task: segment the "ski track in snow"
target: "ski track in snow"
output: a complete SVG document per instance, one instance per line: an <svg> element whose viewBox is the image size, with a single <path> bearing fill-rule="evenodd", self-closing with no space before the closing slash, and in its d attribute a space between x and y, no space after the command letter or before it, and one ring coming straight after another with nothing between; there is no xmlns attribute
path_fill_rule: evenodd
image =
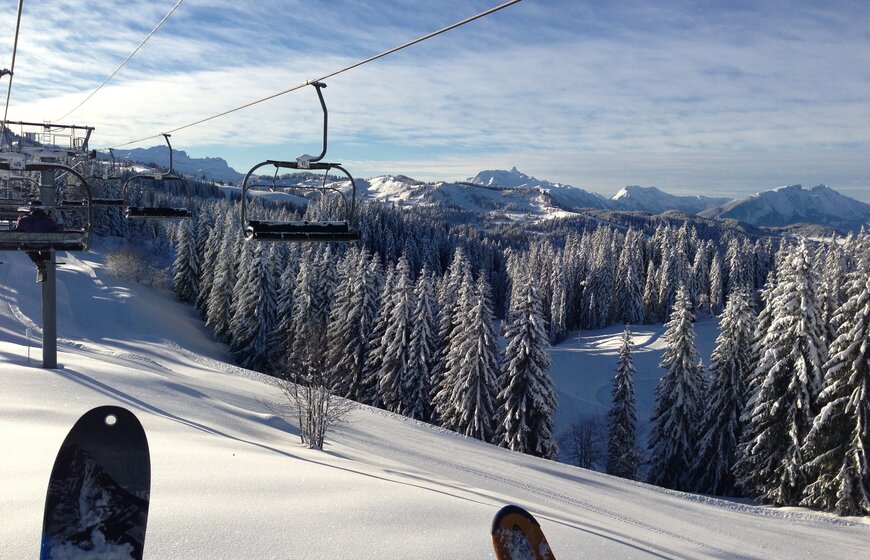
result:
<svg viewBox="0 0 870 560"><path fill-rule="evenodd" d="M467 474L505 486L527 492L535 496L547 499L640 528L689 544L708 550L719 555L723 558L733 556L731 552L685 536L675 532L666 530L638 520L595 505L590 502L535 484L526 482L520 482L515 479L443 459L435 455L424 453L393 445L382 440L376 441L355 433L352 437L353 441L363 442L375 449L387 449L397 454L423 461L427 464L436 464L462 473ZM350 434L338 427L335 432L350 436ZM634 543L644 548L650 545Z"/></svg>

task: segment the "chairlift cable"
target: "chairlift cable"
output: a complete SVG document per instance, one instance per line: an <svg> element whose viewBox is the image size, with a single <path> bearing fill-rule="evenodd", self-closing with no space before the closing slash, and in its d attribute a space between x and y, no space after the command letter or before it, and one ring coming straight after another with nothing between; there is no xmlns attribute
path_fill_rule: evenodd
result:
<svg viewBox="0 0 870 560"><path fill-rule="evenodd" d="M73 109L61 117L55 120L55 122L63 120L77 110L89 100L119 72L138 52L145 44L163 25L174 12L179 7L183 0L178 0L175 4L160 21L155 27L120 65L94 90L82 101Z"/></svg>
<svg viewBox="0 0 870 560"><path fill-rule="evenodd" d="M7 91L6 102L3 120L4 126L8 116L8 112L11 94L13 75L14 77L14 70L17 51L17 47L20 29L21 18L23 9L23 0L19 0L18 5L17 19L15 35L12 56L11 65L8 70L9 80Z"/></svg>
<svg viewBox="0 0 870 560"><path fill-rule="evenodd" d="M167 131L167 133L173 133L202 124L207 122L253 106L298 90L315 83L320 82L348 71L395 53L401 50L432 38L492 14L517 3L523 0L511 0L467 18L443 28L350 65L317 78L305 81L288 89L225 111ZM119 148L159 137L161 133L116 145L112 148Z"/></svg>

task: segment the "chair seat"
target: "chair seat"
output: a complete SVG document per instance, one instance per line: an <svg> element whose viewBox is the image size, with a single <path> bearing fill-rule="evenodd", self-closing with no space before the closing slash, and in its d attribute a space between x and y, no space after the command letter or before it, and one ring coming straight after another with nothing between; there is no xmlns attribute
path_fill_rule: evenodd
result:
<svg viewBox="0 0 870 560"><path fill-rule="evenodd" d="M286 222L249 220L246 225L245 234L247 239L265 241L275 241L294 242L298 241L339 242L354 241L360 239L359 231L351 229L348 223L343 221L329 221L325 222L305 221L292 221Z"/></svg>
<svg viewBox="0 0 870 560"><path fill-rule="evenodd" d="M37 251L46 250L69 251L82 251L87 249L87 233L82 230L72 230L49 232L29 232L13 230L0 230L0 250L9 251Z"/></svg>

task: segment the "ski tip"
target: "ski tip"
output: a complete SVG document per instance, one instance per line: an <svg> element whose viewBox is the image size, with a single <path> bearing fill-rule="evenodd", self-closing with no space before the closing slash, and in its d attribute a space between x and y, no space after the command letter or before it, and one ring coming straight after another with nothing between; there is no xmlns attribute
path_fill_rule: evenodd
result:
<svg viewBox="0 0 870 560"><path fill-rule="evenodd" d="M492 527L492 533L496 532L500 527L504 526L504 521L509 517L514 515L519 516L535 526L540 527L540 526L536 519L525 509L519 506L511 504L503 507L497 512L493 520Z"/></svg>

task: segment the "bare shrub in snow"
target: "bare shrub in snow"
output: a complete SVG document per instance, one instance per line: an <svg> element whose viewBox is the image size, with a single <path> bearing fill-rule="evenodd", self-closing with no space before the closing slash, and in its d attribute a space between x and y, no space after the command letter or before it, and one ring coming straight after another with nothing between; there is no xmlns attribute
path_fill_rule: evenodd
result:
<svg viewBox="0 0 870 560"><path fill-rule="evenodd" d="M602 417L595 415L582 415L576 419L562 435L559 439L561 452L566 461L582 468L591 469L596 469L603 466L607 458L607 426L605 421Z"/></svg>
<svg viewBox="0 0 870 560"><path fill-rule="evenodd" d="M310 449L322 449L328 432L336 425L342 423L353 406L353 402L333 395L325 382L317 382L297 383L287 380L280 380L279 385L287 402L293 409L298 418L302 442Z"/></svg>
<svg viewBox="0 0 870 560"><path fill-rule="evenodd" d="M122 280L134 282L152 287L164 286L168 280L167 270L153 263L149 257L131 247L127 246L106 256L106 271L113 276Z"/></svg>

